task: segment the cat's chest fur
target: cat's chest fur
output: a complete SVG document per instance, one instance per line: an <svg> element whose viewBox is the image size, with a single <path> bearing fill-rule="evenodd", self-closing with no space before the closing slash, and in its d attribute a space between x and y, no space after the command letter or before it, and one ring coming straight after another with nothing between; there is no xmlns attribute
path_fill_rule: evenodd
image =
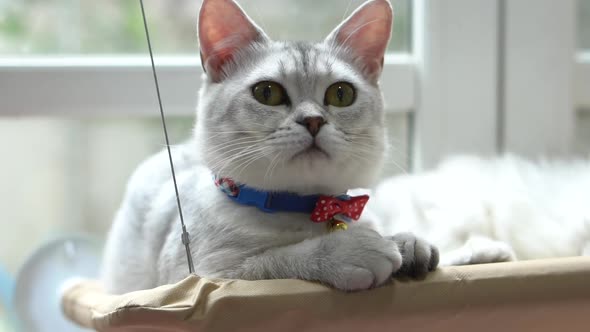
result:
<svg viewBox="0 0 590 332"><path fill-rule="evenodd" d="M266 213L257 208L236 203L215 186L211 172L206 168L194 163L178 166L177 177L185 224L190 235L190 244L197 274L213 277L231 277L240 272L240 266L246 258L271 248L293 244L327 233L326 223L313 223L307 213ZM158 283L174 282L183 278L187 270L185 249L181 242L181 228L172 181L162 181L160 190L154 197L147 215L143 234L153 239L149 243L161 243L161 250L153 250L158 256ZM165 172L165 163L159 163L164 168L155 173Z"/></svg>

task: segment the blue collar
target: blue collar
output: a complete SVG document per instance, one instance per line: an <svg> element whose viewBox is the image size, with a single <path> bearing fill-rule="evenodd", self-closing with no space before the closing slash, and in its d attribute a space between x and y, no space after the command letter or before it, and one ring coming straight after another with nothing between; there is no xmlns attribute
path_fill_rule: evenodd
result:
<svg viewBox="0 0 590 332"><path fill-rule="evenodd" d="M256 207L261 210L268 213L279 212L292 212L311 213L315 208L320 195L302 195L286 192L272 192L262 191L249 187L245 185L237 184L230 179L226 178L221 178L215 177L215 184L234 201L240 204Z"/></svg>

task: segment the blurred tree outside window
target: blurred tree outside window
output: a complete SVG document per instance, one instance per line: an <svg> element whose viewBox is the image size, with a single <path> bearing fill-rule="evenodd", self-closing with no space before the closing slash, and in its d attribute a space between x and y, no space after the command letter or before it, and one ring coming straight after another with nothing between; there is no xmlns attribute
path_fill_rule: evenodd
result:
<svg viewBox="0 0 590 332"><path fill-rule="evenodd" d="M137 0L103 0L99 1L81 0L0 0L0 54L8 55L83 54L144 53L146 49L141 14ZM365 1L363 0L243 0L238 1L249 15L267 32L271 38L293 40L321 40L347 15ZM198 54L196 29L197 15L202 0L144 0L156 54ZM411 0L392 0L395 12L393 35L389 50L399 52L410 52L411 38Z"/></svg>

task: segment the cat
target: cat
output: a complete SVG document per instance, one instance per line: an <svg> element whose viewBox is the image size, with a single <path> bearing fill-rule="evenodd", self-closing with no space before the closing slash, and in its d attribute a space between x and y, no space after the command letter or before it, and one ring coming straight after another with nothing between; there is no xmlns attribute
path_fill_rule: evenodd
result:
<svg viewBox="0 0 590 332"><path fill-rule="evenodd" d="M359 216L343 215L334 227L345 230L329 231L326 222L311 222L309 212L269 212L233 201L234 190L293 195L299 200L318 193L330 200L351 188L368 187L376 181L386 147L382 96L378 82L391 32L393 16L391 5L387 0L370 0L357 9L320 43L272 41L243 11L233 0L204 0L199 15L198 32L204 75L197 108L197 118L193 140L172 150L186 227L190 235L190 246L197 276L245 279L294 278L315 281L346 291L364 290L387 283L394 275L421 277L438 265L438 250L409 232L385 237L373 229L368 221L342 224ZM111 293L122 293L177 282L188 275L187 260L181 240L181 230L167 154L163 151L141 164L129 180L126 194L107 238L102 272L105 289Z"/></svg>
<svg viewBox="0 0 590 332"><path fill-rule="evenodd" d="M490 159L473 156L457 156L449 158L433 170L417 174L392 177L379 184L368 207L380 221L375 221L381 232L412 230L441 249L441 265L457 265L584 255L590 257L590 161L585 160L569 161L544 161L534 162L509 154L504 156Z"/></svg>

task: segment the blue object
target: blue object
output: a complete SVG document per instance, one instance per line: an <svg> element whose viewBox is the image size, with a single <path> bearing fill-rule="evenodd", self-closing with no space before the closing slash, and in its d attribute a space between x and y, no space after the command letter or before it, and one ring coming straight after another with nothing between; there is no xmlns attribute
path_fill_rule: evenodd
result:
<svg viewBox="0 0 590 332"><path fill-rule="evenodd" d="M315 209L316 203L320 196L321 195L307 195L303 196L287 192L272 192L260 191L256 189L248 187L244 185L239 185L239 191L236 197L228 194L228 197L238 203L245 205L254 206L267 213L280 212L293 212L310 213Z"/></svg>
<svg viewBox="0 0 590 332"><path fill-rule="evenodd" d="M0 301L2 305L6 310L10 310L9 306L11 303L12 296L14 289L14 281L7 271L0 265Z"/></svg>
<svg viewBox="0 0 590 332"><path fill-rule="evenodd" d="M17 274L12 303L18 325L17 331L27 332L31 331L40 332L79 332L86 331L68 320L63 314L61 307L61 297L60 288L68 279L76 277L93 279L98 277L99 272L101 248L100 243L91 237L73 235L55 239L47 242L35 250L26 260Z"/></svg>

